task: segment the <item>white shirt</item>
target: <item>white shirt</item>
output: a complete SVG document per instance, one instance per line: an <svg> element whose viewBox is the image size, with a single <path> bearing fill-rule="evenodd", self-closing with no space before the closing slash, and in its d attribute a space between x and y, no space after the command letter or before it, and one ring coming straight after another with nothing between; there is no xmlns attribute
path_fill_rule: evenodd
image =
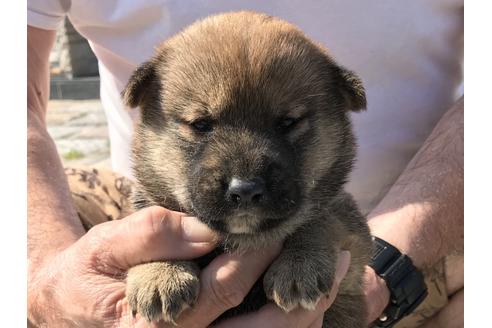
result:
<svg viewBox="0 0 492 328"><path fill-rule="evenodd" d="M125 108L119 95L132 72L138 64L150 58L156 45L198 19L215 13L245 9L263 12L282 18L298 26L310 37L326 46L337 62L356 72L363 80L367 93L368 111L352 115L359 147L356 165L347 188L356 198L363 212L368 212L389 189L441 117L457 97L457 89L462 81L463 33L463 0L396 0L378 1L356 0L293 0L287 1L241 0L149 0L145 1L121 0L87 1L77 0L28 0L28 24L42 29L57 29L66 14L80 34L87 38L98 59L101 82L101 99L108 120L113 170L131 177L130 144L136 111Z"/></svg>

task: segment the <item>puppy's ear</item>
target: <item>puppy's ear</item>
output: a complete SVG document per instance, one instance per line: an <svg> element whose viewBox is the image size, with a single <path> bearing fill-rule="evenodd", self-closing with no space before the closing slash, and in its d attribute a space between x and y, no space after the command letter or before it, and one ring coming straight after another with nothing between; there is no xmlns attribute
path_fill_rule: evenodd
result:
<svg viewBox="0 0 492 328"><path fill-rule="evenodd" d="M355 73L335 64L334 65L332 70L333 74L333 82L340 94L343 99L344 105L346 109L358 112L366 109L367 103L365 90L363 84L361 80Z"/></svg>
<svg viewBox="0 0 492 328"><path fill-rule="evenodd" d="M136 107L140 105L157 91L156 88L159 84L156 68L155 60L150 60L145 62L138 67L131 76L125 88L122 93L123 100L126 105L132 108Z"/></svg>

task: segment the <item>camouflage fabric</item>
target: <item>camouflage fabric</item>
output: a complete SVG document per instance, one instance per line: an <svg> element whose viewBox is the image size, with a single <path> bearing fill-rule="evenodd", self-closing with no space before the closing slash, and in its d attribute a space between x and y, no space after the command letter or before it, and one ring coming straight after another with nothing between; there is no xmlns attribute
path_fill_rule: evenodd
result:
<svg viewBox="0 0 492 328"><path fill-rule="evenodd" d="M111 171L88 168L66 168L65 173L67 177L72 195L73 201L79 216L86 230L97 224L108 221L120 219L127 216L132 213L132 209L129 199L133 185L132 181Z"/></svg>
<svg viewBox="0 0 492 328"><path fill-rule="evenodd" d="M73 200L80 218L85 228L88 229L96 224L111 220L116 220L131 214L132 211L129 199L133 185L130 180L111 171L86 168L67 168L65 172L67 176L71 191ZM432 269L425 273L429 294L423 303L411 314L395 326L397 328L413 328L421 326L425 321L434 315L447 304L448 300L445 283L445 262L443 259Z"/></svg>
<svg viewBox="0 0 492 328"><path fill-rule="evenodd" d="M448 301L445 282L445 263L444 259L436 264L433 268L424 273L425 275L425 280L428 290L428 295L424 301L411 314L400 321L394 328L411 328L418 327L424 324L426 320L430 318L446 305Z"/></svg>

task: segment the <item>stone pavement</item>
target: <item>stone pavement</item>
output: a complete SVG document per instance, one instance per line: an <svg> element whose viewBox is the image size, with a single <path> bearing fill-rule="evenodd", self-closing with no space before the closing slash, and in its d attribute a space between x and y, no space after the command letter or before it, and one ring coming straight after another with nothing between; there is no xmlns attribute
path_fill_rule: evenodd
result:
<svg viewBox="0 0 492 328"><path fill-rule="evenodd" d="M64 166L91 166L99 168L110 168L109 151L109 142L106 119L102 106L99 100L50 100L48 104L47 123L49 132L54 140L61 158Z"/></svg>

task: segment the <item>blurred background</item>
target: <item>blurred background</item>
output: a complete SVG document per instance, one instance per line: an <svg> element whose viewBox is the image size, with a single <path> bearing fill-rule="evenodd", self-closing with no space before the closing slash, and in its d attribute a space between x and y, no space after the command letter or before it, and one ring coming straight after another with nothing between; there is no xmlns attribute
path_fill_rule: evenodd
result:
<svg viewBox="0 0 492 328"><path fill-rule="evenodd" d="M87 165L102 168L110 168L109 151L109 141L105 115L99 97L99 78L97 60L86 40L75 31L69 20L65 19L63 26L58 30L55 45L50 55L50 69L51 73L50 90L50 100L48 106L47 120L49 133L55 141L61 159L65 167Z"/></svg>

